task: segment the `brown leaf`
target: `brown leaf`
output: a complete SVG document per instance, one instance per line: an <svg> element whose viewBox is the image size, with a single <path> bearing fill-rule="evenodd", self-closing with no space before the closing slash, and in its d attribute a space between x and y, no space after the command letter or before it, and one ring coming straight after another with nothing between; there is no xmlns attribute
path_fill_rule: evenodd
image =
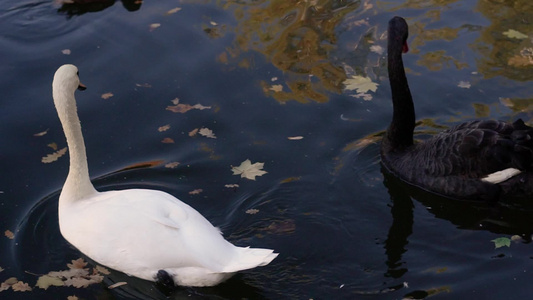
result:
<svg viewBox="0 0 533 300"><path fill-rule="evenodd" d="M199 134L206 137L216 139L216 137L212 130L211 130L207 128L202 128L199 130Z"/></svg>
<svg viewBox="0 0 533 300"><path fill-rule="evenodd" d="M118 282L116 283L109 286L108 285L108 289L112 289L125 285L127 285L127 282Z"/></svg>
<svg viewBox="0 0 533 300"><path fill-rule="evenodd" d="M164 167L169 168L175 168L181 163L177 162L171 162L164 165L166 166Z"/></svg>
<svg viewBox="0 0 533 300"><path fill-rule="evenodd" d="M152 25L151 23L149 27L150 31L152 31L160 27L162 25L159 23L153 23Z"/></svg>
<svg viewBox="0 0 533 300"><path fill-rule="evenodd" d="M167 106L166 110L168 110L177 113L185 113L189 111L190 110L195 109L202 110L207 109L211 109L211 106L204 106L200 104L191 105L189 104L177 104L174 106Z"/></svg>
<svg viewBox="0 0 533 300"><path fill-rule="evenodd" d="M41 159L42 163L50 163L56 161L57 159L65 154L67 150L67 147L65 147L53 153L49 154Z"/></svg>
<svg viewBox="0 0 533 300"><path fill-rule="evenodd" d="M171 138L167 138L169 137L165 138L162 140L162 143L168 143L166 144L170 143L174 143L174 140Z"/></svg>
<svg viewBox="0 0 533 300"><path fill-rule="evenodd" d="M204 191L201 189L196 189L194 190L189 192L189 194L194 195L200 194L200 193Z"/></svg>
<svg viewBox="0 0 533 300"><path fill-rule="evenodd" d="M159 133L160 132L163 132L169 130L170 128L170 124L168 124L163 126L162 126L158 128Z"/></svg>
<svg viewBox="0 0 533 300"><path fill-rule="evenodd" d="M109 275L110 273L110 271L106 268L102 266L98 265L96 265L95 270L100 273L105 275Z"/></svg>
<svg viewBox="0 0 533 300"><path fill-rule="evenodd" d="M197 128L189 132L189 136L192 137L196 135L198 133L199 129Z"/></svg>
<svg viewBox="0 0 533 300"><path fill-rule="evenodd" d="M76 296L74 295L73 296L69 296L68 295L67 300L78 300L80 299Z"/></svg>
<svg viewBox="0 0 533 300"><path fill-rule="evenodd" d="M58 149L58 147L56 143L54 142L46 145L51 148L55 151L59 150Z"/></svg>
<svg viewBox="0 0 533 300"><path fill-rule="evenodd" d="M100 275L90 275L92 276L82 277L75 277L69 278L65 281L65 285L68 286L72 286L78 288L85 288L89 286L90 284L99 283L103 281L104 276Z"/></svg>
<svg viewBox="0 0 533 300"><path fill-rule="evenodd" d="M50 129L45 129L47 130L34 134L34 136L38 137L46 135L49 130Z"/></svg>
<svg viewBox="0 0 533 300"><path fill-rule="evenodd" d="M171 9L166 12L165 15L170 15L176 13L182 9L180 7L176 7L176 8Z"/></svg>
<svg viewBox="0 0 533 300"><path fill-rule="evenodd" d="M76 260L71 260L72 264L67 264L67 266L71 269L82 269L86 267L87 266L87 262L84 261L83 258L80 258Z"/></svg>
<svg viewBox="0 0 533 300"><path fill-rule="evenodd" d="M13 291L22 292L31 291L32 289L28 284L21 281L18 281L18 282L14 284L11 286L13 290Z"/></svg>
<svg viewBox="0 0 533 300"><path fill-rule="evenodd" d="M5 232L5 236L10 239L14 239L14 233L11 231L10 230L6 230Z"/></svg>
<svg viewBox="0 0 533 300"><path fill-rule="evenodd" d="M101 98L106 100L114 96L113 93L109 92L107 93L105 93L101 95Z"/></svg>

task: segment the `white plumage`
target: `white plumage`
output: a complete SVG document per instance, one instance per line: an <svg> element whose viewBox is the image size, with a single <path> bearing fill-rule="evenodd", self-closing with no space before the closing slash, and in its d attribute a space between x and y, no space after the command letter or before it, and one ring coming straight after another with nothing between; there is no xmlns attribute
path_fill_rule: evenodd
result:
<svg viewBox="0 0 533 300"><path fill-rule="evenodd" d="M217 229L196 210L169 194L161 191L144 189L133 189L117 191L98 192L90 182L85 147L76 108L74 93L77 88L85 86L80 84L77 67L73 65L63 65L55 73L53 84L53 93L54 101L69 146L70 164L69 173L59 199L59 220L60 230L65 239L96 262L139 278L154 281L159 270L164 270L170 275L176 285L191 286L213 286L231 277L235 272L269 264L278 254L269 249L261 249L237 247L225 240Z"/></svg>

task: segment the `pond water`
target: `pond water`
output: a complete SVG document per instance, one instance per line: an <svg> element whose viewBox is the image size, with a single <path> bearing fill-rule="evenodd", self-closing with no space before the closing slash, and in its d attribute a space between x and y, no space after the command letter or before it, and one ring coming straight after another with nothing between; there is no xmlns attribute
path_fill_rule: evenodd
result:
<svg viewBox="0 0 533 300"><path fill-rule="evenodd" d="M18 293L11 288L0 292L2 299L124 299L400 299L408 297L419 299L527 299L533 291L532 205L528 203L503 203L496 206L448 200L415 190L382 173L379 158L379 141L390 120L392 111L386 68L386 25L393 15L405 16L410 26L410 52L404 56L417 113L417 138L422 139L442 128L474 118L522 119L531 123L533 64L533 8L529 1L196 1L104 1L82 5L30 0L4 0L0 5L0 82L2 111L0 121L0 230L7 232L0 240L0 283L14 276L34 289ZM281 254L268 266L242 272L220 286L165 291L148 282L111 270L102 283L82 288L52 286L45 290L35 286L40 274L67 269L67 263L82 257L92 269L96 264L67 243L60 234L57 219L57 200L68 170L68 155L56 154L67 145L51 97L51 80L56 69L65 62L77 65L87 90L76 94L87 150L91 176L97 189L150 188L165 190L198 210L235 245L272 248ZM264 163L265 174L252 180L233 175L231 169L246 160ZM512 239L511 244L497 249L493 240L500 238ZM111 290L108 285L124 281L128 284Z"/></svg>

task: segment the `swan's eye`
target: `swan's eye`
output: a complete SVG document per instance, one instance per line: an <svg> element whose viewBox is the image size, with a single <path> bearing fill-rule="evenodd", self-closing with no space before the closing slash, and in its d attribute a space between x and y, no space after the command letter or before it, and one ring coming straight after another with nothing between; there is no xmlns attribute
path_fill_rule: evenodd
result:
<svg viewBox="0 0 533 300"><path fill-rule="evenodd" d="M77 76L79 76L79 71L77 71Z"/></svg>

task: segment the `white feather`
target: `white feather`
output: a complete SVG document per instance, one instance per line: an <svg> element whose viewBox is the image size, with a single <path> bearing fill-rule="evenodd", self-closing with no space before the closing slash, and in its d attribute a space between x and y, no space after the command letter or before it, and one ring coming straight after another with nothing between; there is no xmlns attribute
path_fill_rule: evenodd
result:
<svg viewBox="0 0 533 300"><path fill-rule="evenodd" d="M481 179L482 181L494 184L497 184L505 181L521 173L521 170L514 168L510 168L492 173Z"/></svg>

